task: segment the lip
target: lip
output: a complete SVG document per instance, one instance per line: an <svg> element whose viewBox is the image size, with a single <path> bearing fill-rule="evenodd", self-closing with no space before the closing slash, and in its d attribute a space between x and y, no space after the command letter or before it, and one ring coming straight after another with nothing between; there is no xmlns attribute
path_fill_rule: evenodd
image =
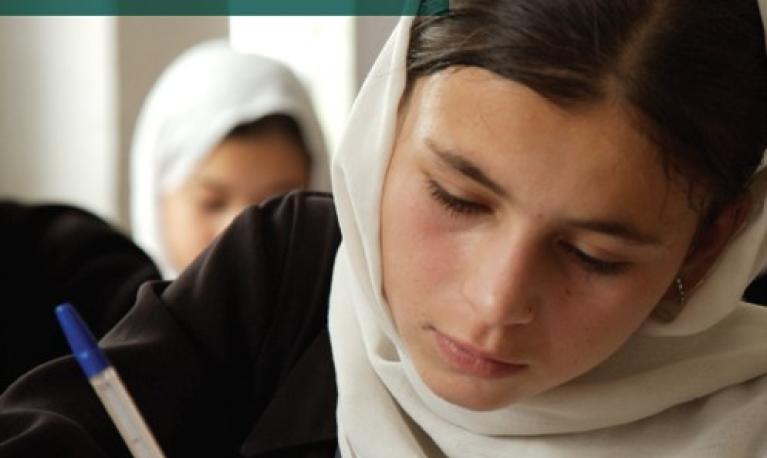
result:
<svg viewBox="0 0 767 458"><path fill-rule="evenodd" d="M493 379L509 377L516 374L525 369L526 365L506 362L486 352L460 342L434 330L435 343L439 354L446 363L459 372L475 377Z"/></svg>

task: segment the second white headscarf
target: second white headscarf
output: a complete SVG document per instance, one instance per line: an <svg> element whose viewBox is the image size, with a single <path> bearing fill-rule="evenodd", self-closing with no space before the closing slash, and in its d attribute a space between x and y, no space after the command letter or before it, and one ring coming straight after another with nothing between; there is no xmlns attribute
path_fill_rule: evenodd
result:
<svg viewBox="0 0 767 458"><path fill-rule="evenodd" d="M324 140L310 100L303 86L286 66L269 58L235 52L224 38L196 45L179 56L163 73L149 94L138 119L131 151L131 225L134 239L154 260L166 279L178 275L169 260L161 229L160 202L162 195L180 185L194 169L223 139L234 127L274 114L283 114L291 117L298 125L311 158L310 190L328 191L330 187L328 164Z"/></svg>

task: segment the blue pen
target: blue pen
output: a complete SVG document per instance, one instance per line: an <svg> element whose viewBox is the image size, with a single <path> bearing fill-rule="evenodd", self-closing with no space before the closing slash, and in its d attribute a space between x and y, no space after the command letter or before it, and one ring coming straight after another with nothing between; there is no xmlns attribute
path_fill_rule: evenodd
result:
<svg viewBox="0 0 767 458"><path fill-rule="evenodd" d="M72 305L67 302L56 307L56 315L74 355L118 430L134 458L165 458L155 439L135 405L119 376L97 344L95 339Z"/></svg>

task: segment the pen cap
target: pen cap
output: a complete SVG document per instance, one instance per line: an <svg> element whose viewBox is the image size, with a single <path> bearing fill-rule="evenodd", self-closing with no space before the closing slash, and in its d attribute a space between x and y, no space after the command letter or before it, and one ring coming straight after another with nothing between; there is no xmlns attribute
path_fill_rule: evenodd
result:
<svg viewBox="0 0 767 458"><path fill-rule="evenodd" d="M88 378L100 373L110 365L105 356L98 346L96 340L86 325L73 306L67 302L57 306L55 310L56 316L68 342L73 354Z"/></svg>

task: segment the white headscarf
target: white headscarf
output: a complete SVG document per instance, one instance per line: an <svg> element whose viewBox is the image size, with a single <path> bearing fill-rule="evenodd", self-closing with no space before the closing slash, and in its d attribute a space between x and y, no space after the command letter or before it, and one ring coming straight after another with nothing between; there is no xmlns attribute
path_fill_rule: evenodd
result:
<svg viewBox="0 0 767 458"><path fill-rule="evenodd" d="M736 236L702 285L692 294L682 314L670 324L648 322L620 351L586 375L532 398L495 411L477 412L454 405L436 396L418 376L394 325L382 295L379 220L382 187L394 140L397 106L405 84L405 58L412 18L403 18L380 54L355 103L346 132L332 166L333 189L343 240L337 255L330 301L330 328L339 395L338 408L339 446L344 457L451 457L566 456L570 457L605 456L604 445L634 432L621 426L658 415L663 411L767 373L767 308L744 304L739 299L746 285L757 273L767 258L767 214L762 207L767 193L767 173L763 170L755 177L751 189L757 204L747 226ZM659 456L639 454L640 448L655 445L626 443L632 447L614 452L622 456ZM570 440L583 434L593 435L586 448L576 448ZM670 431L675 440L708 440ZM715 449L705 456L722 456ZM605 429L613 433L598 436Z"/></svg>
<svg viewBox="0 0 767 458"><path fill-rule="evenodd" d="M311 158L310 189L326 191L330 188L329 171L323 137L310 100L305 90L291 71L281 63L265 57L236 53L223 38L196 45L179 56L163 73L149 94L138 119L131 152L131 225L134 239L155 261L166 279L178 275L170 263L161 228L160 197L183 182L200 162L215 148L234 127L274 114L284 114L296 120Z"/></svg>

